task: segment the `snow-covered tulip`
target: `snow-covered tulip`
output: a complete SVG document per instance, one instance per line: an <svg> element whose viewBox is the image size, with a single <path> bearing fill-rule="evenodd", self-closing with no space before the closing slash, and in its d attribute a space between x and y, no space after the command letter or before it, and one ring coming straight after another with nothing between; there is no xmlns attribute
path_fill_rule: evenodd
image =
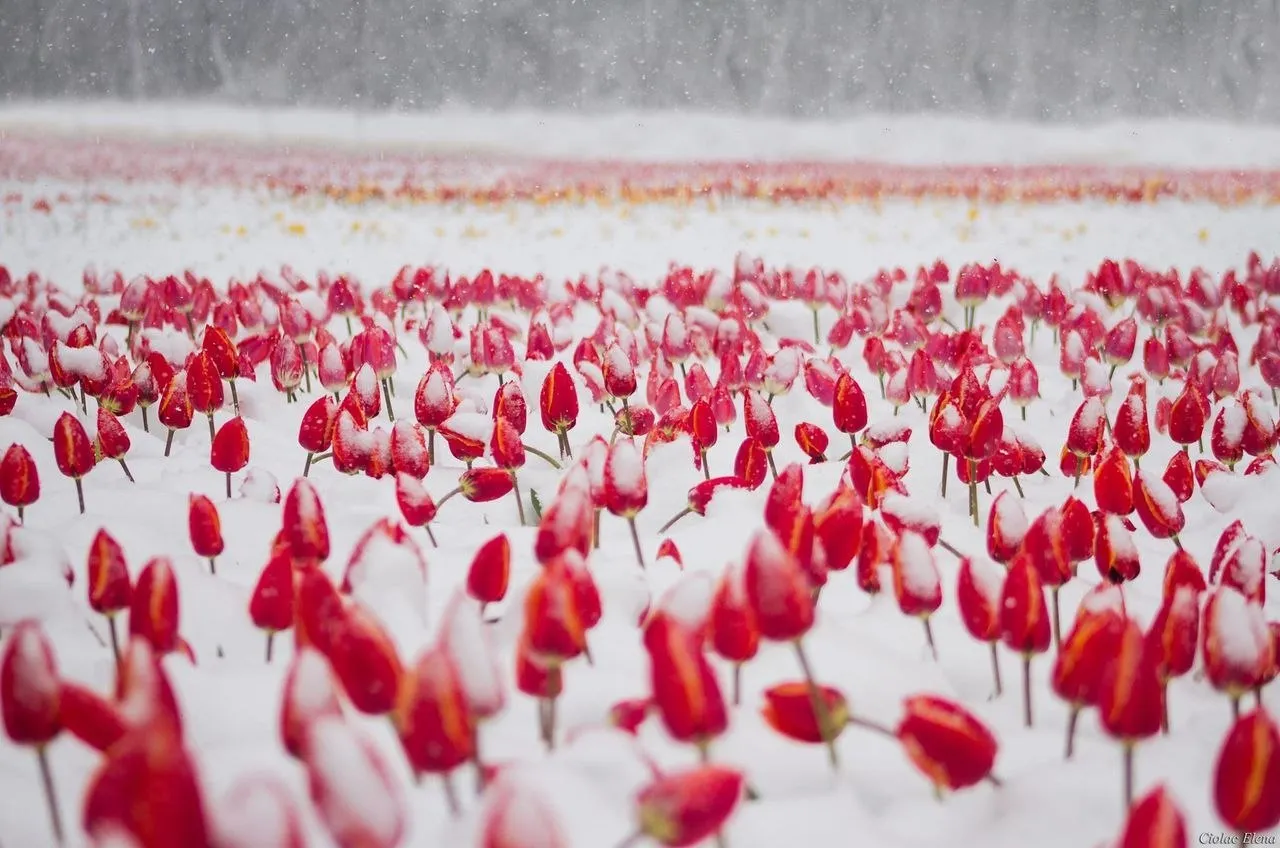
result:
<svg viewBox="0 0 1280 848"><path fill-rule="evenodd" d="M187 388L188 379L186 370L180 370L172 375L159 398L158 415L160 422L168 428L164 456L169 457L174 435L177 430L184 430L191 426L194 414Z"/></svg>
<svg viewBox="0 0 1280 848"><path fill-rule="evenodd" d="M282 528L292 556L296 561L324 561L330 554L330 542L323 504L313 486L305 479L298 479L286 496L282 516Z"/></svg>
<svg viewBox="0 0 1280 848"><path fill-rule="evenodd" d="M1179 536L1183 528L1185 520L1181 505L1172 489L1160 478L1154 477L1148 470L1139 470L1135 476L1134 501L1135 510L1143 524L1153 537L1159 539L1172 539L1177 547L1181 547Z"/></svg>
<svg viewBox="0 0 1280 848"><path fill-rule="evenodd" d="M962 621L970 635L979 641L989 644L994 682L994 696L999 697L1003 691L999 661L998 646L1001 636L1000 604L1006 571L990 561L982 559L974 560L967 557L961 560L958 575L956 595Z"/></svg>
<svg viewBox="0 0 1280 848"><path fill-rule="evenodd" d="M942 597L940 576L929 545L924 536L912 530L905 530L899 535L894 547L892 559L895 596L900 609L905 615L919 617L923 624L927 645L933 658L937 661L937 650L929 617L941 607Z"/></svg>
<svg viewBox="0 0 1280 848"><path fill-rule="evenodd" d="M167 557L154 557L146 563L138 576L133 592L129 618L130 635L144 638L157 656L163 656L182 649L183 645L179 630L179 586L170 561Z"/></svg>
<svg viewBox="0 0 1280 848"><path fill-rule="evenodd" d="M1065 758L1070 760L1074 752L1075 733L1079 714L1085 708L1098 705L1100 688L1109 665L1113 660L1126 622L1123 610L1123 599L1118 590L1104 584L1086 596L1079 609L1073 626L1063 641L1054 662L1051 674L1051 685L1056 695L1068 704Z"/></svg>
<svg viewBox="0 0 1280 848"><path fill-rule="evenodd" d="M84 829L92 839L123 832L142 846L200 846L212 844L196 767L175 729L164 721L136 727L107 751L105 760L93 777L85 794L83 818Z"/></svg>
<svg viewBox="0 0 1280 848"><path fill-rule="evenodd" d="M216 808L212 823L218 848L306 848L306 839L301 815L287 787L279 778L261 773L240 778L222 798Z"/></svg>
<svg viewBox="0 0 1280 848"><path fill-rule="evenodd" d="M533 779L522 774L504 774L493 786L487 795L480 813L479 838L477 848L569 848L570 843L551 803L546 796L546 789Z"/></svg>
<svg viewBox="0 0 1280 848"><path fill-rule="evenodd" d="M648 487L642 452L631 439L625 439L614 443L608 450L603 469L604 480L603 505L612 514L622 518L628 522L638 564L643 569L646 564L636 524L636 517L648 503Z"/></svg>
<svg viewBox="0 0 1280 848"><path fill-rule="evenodd" d="M324 715L316 719L309 728L304 749L304 759L312 802L337 848L394 848L402 844L407 824L405 802L391 771L378 747L341 717Z"/></svg>
<svg viewBox="0 0 1280 848"><path fill-rule="evenodd" d="M452 771L472 758L474 743L474 727L467 706L458 670L448 652L441 645L427 650L406 673L396 701L394 721L403 748L415 775L438 774L442 778L450 808L454 815L460 814L460 808L451 777Z"/></svg>
<svg viewBox="0 0 1280 848"><path fill-rule="evenodd" d="M303 758L307 737L313 724L323 717L342 718L342 705L334 677L328 662L318 650L310 647L300 647L291 660L284 681L279 724L281 741L287 754L298 760Z"/></svg>
<svg viewBox="0 0 1280 848"><path fill-rule="evenodd" d="M52 827L57 844L63 843L62 821L48 760L47 747L63 729L60 710L60 688L58 671L52 647L38 624L31 620L24 620L14 627L0 661L0 714L6 734L16 745L35 747Z"/></svg>
<svg viewBox="0 0 1280 848"><path fill-rule="evenodd" d="M572 458L572 452L567 433L576 426L579 409L577 389L568 371L562 362L557 362L545 378L540 393L540 410L542 423L545 429L556 434L560 447L560 459Z"/></svg>
<svg viewBox="0 0 1280 848"><path fill-rule="evenodd" d="M1029 557L1019 553L1011 563L1002 590L1000 605L1001 639L1004 644L1021 655L1023 662L1023 701L1025 726L1031 727L1033 722L1030 667L1033 656L1048 651L1052 640L1051 623L1042 585L1035 566Z"/></svg>
<svg viewBox="0 0 1280 848"><path fill-rule="evenodd" d="M438 546L430 524L436 516L437 506L421 481L408 474L398 473L396 477L396 500L402 516L407 524L412 527L422 527L426 532L433 546Z"/></svg>
<svg viewBox="0 0 1280 848"><path fill-rule="evenodd" d="M1213 687L1230 697L1234 716L1238 715L1240 700L1243 694L1260 686L1275 659L1275 646L1261 606L1250 602L1237 590L1229 586L1218 586L1210 595L1203 609L1203 632L1201 646L1205 675Z"/></svg>
<svg viewBox="0 0 1280 848"><path fill-rule="evenodd" d="M131 447L131 441L120 420L103 406L99 406L97 413L97 432L94 444L95 449L100 459L110 459L118 462L128 480L134 483L134 479L125 459Z"/></svg>
<svg viewBox="0 0 1280 848"><path fill-rule="evenodd" d="M644 643L649 660L651 693L656 710L671 737L680 742L692 744L705 754L707 747L728 728L728 712L717 677L696 634L669 612L659 611L650 620L644 631Z"/></svg>

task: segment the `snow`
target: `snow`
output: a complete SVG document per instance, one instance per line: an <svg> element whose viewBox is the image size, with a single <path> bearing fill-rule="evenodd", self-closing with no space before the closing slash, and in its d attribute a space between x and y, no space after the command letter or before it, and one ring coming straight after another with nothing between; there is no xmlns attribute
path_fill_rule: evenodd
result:
<svg viewBox="0 0 1280 848"><path fill-rule="evenodd" d="M1100 426L1102 419L1105 415L1105 407L1099 397L1090 397L1083 403L1078 412L1077 422L1080 428L1087 433L1092 433Z"/></svg>
<svg viewBox="0 0 1280 848"><path fill-rule="evenodd" d="M923 598L933 597L940 589L940 576L932 552L923 536L911 530L906 530L899 536L898 545L897 562L901 575L903 586L912 596Z"/></svg>
<svg viewBox="0 0 1280 848"><path fill-rule="evenodd" d="M105 365L101 352L95 347L72 348L60 342L56 342L58 361L66 372L73 376L86 378L92 381L101 381L105 375Z"/></svg>
<svg viewBox="0 0 1280 848"><path fill-rule="evenodd" d="M288 846L287 840L294 825L289 796L276 784L263 777L239 784L233 792L223 799L216 812L216 830L222 844L246 848L253 845L274 846Z"/></svg>
<svg viewBox="0 0 1280 848"><path fill-rule="evenodd" d="M1099 586L1098 588L1086 594L1082 600L1079 610L1091 613L1114 612L1124 615L1125 609L1124 594L1119 586Z"/></svg>
<svg viewBox="0 0 1280 848"><path fill-rule="evenodd" d="M938 510L936 505L922 498L915 498L895 493L890 493L883 498L881 504L881 510L884 514L895 516L905 525L916 530L928 527L936 527L938 523Z"/></svg>
<svg viewBox="0 0 1280 848"><path fill-rule="evenodd" d="M682 576L662 594L652 610L665 612L692 632L700 632L708 619L714 597L714 585L710 575L704 571L696 571Z"/></svg>
<svg viewBox="0 0 1280 848"><path fill-rule="evenodd" d="M881 446L874 452L880 458L891 471L897 474L902 474L906 472L910 456L910 446L905 442L891 442Z"/></svg>
<svg viewBox="0 0 1280 848"><path fill-rule="evenodd" d="M354 376L354 385L358 395L363 400L377 396L379 389L377 378L372 368L368 363L363 363Z"/></svg>
<svg viewBox="0 0 1280 848"><path fill-rule="evenodd" d="M491 440L493 433L493 420L487 415L474 412L459 412L451 416L443 423L442 428L453 432L466 438L475 440L484 443L487 447Z"/></svg>
<svg viewBox="0 0 1280 848"><path fill-rule="evenodd" d="M1230 572L1232 584L1247 596L1252 598L1258 592L1265 577L1266 551L1262 541L1253 537L1246 537L1239 540L1226 555L1223 578L1227 579L1226 572Z"/></svg>
<svg viewBox="0 0 1280 848"><path fill-rule="evenodd" d="M360 601L388 630L394 637L403 634L403 626L396 613L402 609L411 613L419 627L425 627L428 615L426 563L423 554L411 537L393 538L391 526L380 522L369 528L353 552L348 572L353 597ZM416 634L395 639L398 644L415 643L419 638Z"/></svg>
<svg viewBox="0 0 1280 848"><path fill-rule="evenodd" d="M429 407L436 408L448 408L452 403L449 386L445 381L445 376L439 371L433 370L427 373L422 395Z"/></svg>
<svg viewBox="0 0 1280 848"><path fill-rule="evenodd" d="M1139 559L1139 552L1134 540L1133 535L1124 524L1119 516L1109 515L1106 517L1108 536L1112 549L1117 558L1123 561L1134 561Z"/></svg>

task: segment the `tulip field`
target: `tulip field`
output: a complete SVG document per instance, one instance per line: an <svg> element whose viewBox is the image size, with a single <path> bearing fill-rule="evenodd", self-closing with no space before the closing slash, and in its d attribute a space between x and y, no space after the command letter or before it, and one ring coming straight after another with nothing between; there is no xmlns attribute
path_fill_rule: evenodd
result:
<svg viewBox="0 0 1280 848"><path fill-rule="evenodd" d="M514 136L465 158L432 126L420 148L372 134L295 143L179 126L41 126L0 116L0 848L267 848L779 846L1150 848L1276 842L1280 828L1280 214L1280 169L1271 146L1238 129L1242 161L1188 129L1176 144L1210 157L1202 163L1109 136L1082 162L1006 127L993 148L976 132L884 160L797 155L798 141L717 160L714 145L631 159L618 133L599 133L597 156L551 154Z"/></svg>

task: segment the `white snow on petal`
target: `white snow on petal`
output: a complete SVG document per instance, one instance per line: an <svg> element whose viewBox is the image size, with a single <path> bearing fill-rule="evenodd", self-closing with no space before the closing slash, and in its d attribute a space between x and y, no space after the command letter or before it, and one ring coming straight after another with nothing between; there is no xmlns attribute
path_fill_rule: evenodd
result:
<svg viewBox="0 0 1280 848"><path fill-rule="evenodd" d="M909 444L905 442L896 441L887 443L874 451L888 469L896 474L904 474L908 469L910 454Z"/></svg>
<svg viewBox="0 0 1280 848"><path fill-rule="evenodd" d="M700 630L709 616L712 602L714 598L714 584L709 573L701 571L687 574L663 593L654 608L665 612L692 631Z"/></svg>
<svg viewBox="0 0 1280 848"><path fill-rule="evenodd" d="M459 588L452 599L442 624L442 640L458 674L465 698L472 713L486 717L494 715L504 704L503 678L487 640L486 625L482 617L480 604Z"/></svg>
<svg viewBox="0 0 1280 848"><path fill-rule="evenodd" d="M1256 665L1260 656L1266 652L1271 637L1262 608L1231 587L1224 586L1217 589L1213 615L1207 623L1210 633L1227 665L1234 667L1251 667Z"/></svg>
<svg viewBox="0 0 1280 848"><path fill-rule="evenodd" d="M1101 399L1095 396L1085 400L1080 409L1076 420L1081 428L1087 432L1091 432L1100 426L1102 418L1105 414L1105 407Z"/></svg>
<svg viewBox="0 0 1280 848"><path fill-rule="evenodd" d="M1124 596L1119 586L1111 585L1102 585L1085 594L1080 603L1080 611L1092 613L1113 612L1124 614L1125 609Z"/></svg>
<svg viewBox="0 0 1280 848"><path fill-rule="evenodd" d="M1248 422L1248 416L1243 406L1233 400L1223 406L1218 413L1222 421L1222 436L1228 446L1238 445L1241 441Z"/></svg>
<svg viewBox="0 0 1280 848"><path fill-rule="evenodd" d="M939 592L940 576L932 552L923 536L913 531L908 530L901 533L897 555L903 587L914 596L927 597Z"/></svg>
<svg viewBox="0 0 1280 848"><path fill-rule="evenodd" d="M984 557L979 557L970 560L970 572L973 578L973 584L981 596L990 604L997 605L1002 594L1007 571L1005 568Z"/></svg>
<svg viewBox="0 0 1280 848"><path fill-rule="evenodd" d="M643 455L634 441L629 439L620 439L609 449L605 474L610 483L629 498L636 498L646 495L647 489Z"/></svg>
<svg viewBox="0 0 1280 848"><path fill-rule="evenodd" d="M995 512L994 519L1002 537L1012 543L1019 543L1025 536L1029 528L1029 521L1018 499L1007 494L1003 494L995 500Z"/></svg>
<svg viewBox="0 0 1280 848"><path fill-rule="evenodd" d="M1113 551L1118 559L1128 561L1139 560L1139 553L1132 534L1119 516L1113 515L1106 515L1108 536Z"/></svg>
<svg viewBox="0 0 1280 848"><path fill-rule="evenodd" d="M1254 596L1259 590L1265 575L1266 552L1263 543L1255 537L1246 537L1239 540L1228 554L1224 573L1229 570L1233 585L1250 597Z"/></svg>
<svg viewBox="0 0 1280 848"><path fill-rule="evenodd" d="M389 844L400 828L402 815L399 795L377 767L371 747L340 717L324 716L310 728L306 762L326 788L323 815L332 831L342 833L358 829L373 832L378 844Z"/></svg>
<svg viewBox="0 0 1280 848"><path fill-rule="evenodd" d="M918 499L891 492L883 498L881 504L881 509L884 514L898 518L903 524L913 529L920 529L940 526L940 514L937 506L922 499Z"/></svg>
<svg viewBox="0 0 1280 848"><path fill-rule="evenodd" d="M449 417L442 426L447 429L467 438L476 440L488 445L492 438L493 432L493 420L488 416L480 413L468 412L459 412Z"/></svg>
<svg viewBox="0 0 1280 848"><path fill-rule="evenodd" d="M1151 497L1154 506L1164 518L1171 519L1181 513L1181 508L1176 496L1172 490L1161 477L1157 477L1147 469L1144 468L1138 471L1138 475Z"/></svg>
<svg viewBox="0 0 1280 848"><path fill-rule="evenodd" d="M102 355L98 349L92 346L77 348L71 348L61 342L57 342L58 359L64 370L71 375L88 379L92 381L101 381L105 376L106 370Z"/></svg>

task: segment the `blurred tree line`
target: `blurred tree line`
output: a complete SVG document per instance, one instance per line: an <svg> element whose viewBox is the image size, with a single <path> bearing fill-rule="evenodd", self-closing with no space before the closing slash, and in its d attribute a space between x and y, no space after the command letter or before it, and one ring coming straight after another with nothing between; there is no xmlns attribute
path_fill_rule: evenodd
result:
<svg viewBox="0 0 1280 848"><path fill-rule="evenodd" d="M629 108L710 110L815 117L874 111L935 111L1052 120L1179 114L1280 121L1280 0L0 0L0 98L90 97L161 98L204 96L232 102L289 103L357 108L427 109L444 106L578 110Z"/></svg>

